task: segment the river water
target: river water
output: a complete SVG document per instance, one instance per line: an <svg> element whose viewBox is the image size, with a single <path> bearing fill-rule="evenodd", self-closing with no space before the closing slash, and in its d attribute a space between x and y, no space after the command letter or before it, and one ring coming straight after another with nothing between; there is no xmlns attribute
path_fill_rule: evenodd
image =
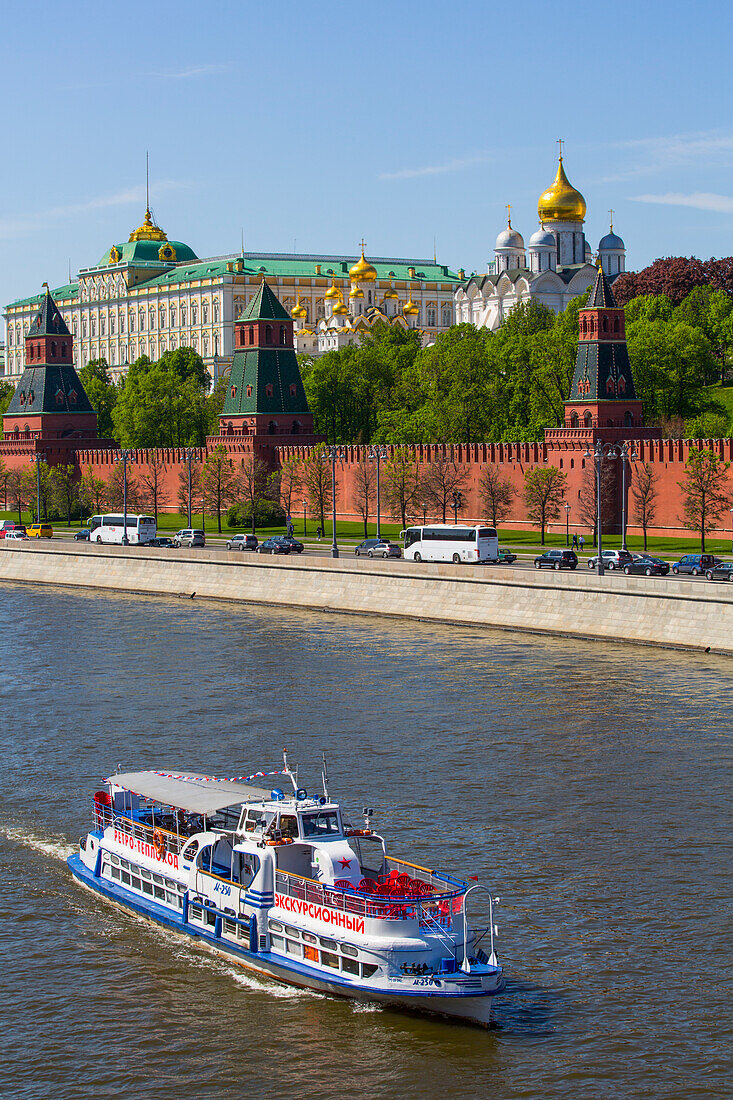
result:
<svg viewBox="0 0 733 1100"><path fill-rule="evenodd" d="M307 1096L321 1098L718 1097L730 1094L730 862L725 848L730 826L730 739L733 662L707 656L433 625L172 600L90 594L1 585L0 687L4 717L0 731L0 959L3 993L1 1094L14 1098L219 1098ZM329 756L332 788L356 816L367 802L396 854L426 865L480 875L498 893L499 952L509 978L490 1031L353 1004L256 980L189 942L110 908L72 882L63 860L90 823L90 795L111 770L157 767L237 775L278 760L283 745L301 766L301 782L315 787L321 750Z"/></svg>

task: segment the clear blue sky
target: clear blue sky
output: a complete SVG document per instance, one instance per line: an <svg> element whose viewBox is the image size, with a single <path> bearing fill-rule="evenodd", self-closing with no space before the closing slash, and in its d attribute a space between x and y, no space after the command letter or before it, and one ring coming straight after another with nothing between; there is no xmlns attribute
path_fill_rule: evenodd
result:
<svg viewBox="0 0 733 1100"><path fill-rule="evenodd" d="M68 271L95 262L143 219L145 150L151 150L151 206L169 237L187 242L201 257L237 250L243 226L246 250L259 251L353 252L362 234L372 255L430 256L435 236L439 261L483 272L510 201L515 225L528 238L536 226L536 198L554 177L558 137L564 138L567 175L587 198L587 235L594 249L614 207L616 230L626 239L629 266L639 268L662 254L730 255L733 251L733 121L731 117L731 6L718 0L566 3L427 0L383 3L199 2L20 4L6 5L3 18L4 170L0 176L0 304L66 281Z"/></svg>

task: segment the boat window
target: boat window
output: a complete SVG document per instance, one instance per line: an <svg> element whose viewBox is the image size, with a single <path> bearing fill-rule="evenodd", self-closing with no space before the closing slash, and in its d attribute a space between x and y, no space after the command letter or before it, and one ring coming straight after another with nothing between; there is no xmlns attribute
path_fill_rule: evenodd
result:
<svg viewBox="0 0 733 1100"><path fill-rule="evenodd" d="M280 950L284 950L285 941L283 937L275 935L271 935L270 939L271 943L271 946Z"/></svg>
<svg viewBox="0 0 733 1100"><path fill-rule="evenodd" d="M302 947L300 943L290 940L286 940L286 952L297 957L302 957ZM313 950L309 948L308 950Z"/></svg>
<svg viewBox="0 0 733 1100"><path fill-rule="evenodd" d="M294 840L298 838L297 818L293 815L289 814L281 814L279 821L279 828L283 838L289 838Z"/></svg>
<svg viewBox="0 0 733 1100"><path fill-rule="evenodd" d="M304 958L314 962L319 962L319 953L317 948L308 946L303 946L303 954Z"/></svg>
<svg viewBox="0 0 733 1100"><path fill-rule="evenodd" d="M339 958L337 955L325 951L321 951L321 959L322 965L331 967L337 969L340 967Z"/></svg>
<svg viewBox="0 0 733 1100"><path fill-rule="evenodd" d="M325 937L321 937L320 942L321 946L331 950L337 950L338 945L336 941Z"/></svg>
<svg viewBox="0 0 733 1100"><path fill-rule="evenodd" d="M238 865L236 858L234 862L234 880L237 881L246 888L251 884L259 868L259 859L254 854L239 852L236 854L239 860Z"/></svg>
<svg viewBox="0 0 733 1100"><path fill-rule="evenodd" d="M378 878L382 873L384 862L384 849L382 840L377 837L350 838L350 844L354 849L359 859L361 870L365 877Z"/></svg>
<svg viewBox="0 0 733 1100"><path fill-rule="evenodd" d="M357 960L350 958L342 958L341 963L342 970L347 973L357 976L359 976L360 970L360 966Z"/></svg>
<svg viewBox="0 0 733 1100"><path fill-rule="evenodd" d="M358 955L358 950L350 944L341 943L341 950L343 954L355 957L359 956Z"/></svg>
<svg viewBox="0 0 733 1100"><path fill-rule="evenodd" d="M280 922L273 920L269 920L269 926L270 930L278 932L283 932L283 926Z"/></svg>
<svg viewBox="0 0 733 1100"><path fill-rule="evenodd" d="M248 809L244 829L245 832L254 832L258 824L260 824L263 816L263 810Z"/></svg>
<svg viewBox="0 0 733 1100"><path fill-rule="evenodd" d="M315 944L318 942L317 937L308 932L302 932L302 937L305 942Z"/></svg>
<svg viewBox="0 0 733 1100"><path fill-rule="evenodd" d="M374 964L362 963L362 976L367 978L372 976L377 970L378 966Z"/></svg>
<svg viewBox="0 0 733 1100"><path fill-rule="evenodd" d="M340 835L340 830L337 811L322 811L315 814L304 815L302 819L303 829L303 835L306 837L321 837L329 835Z"/></svg>
<svg viewBox="0 0 733 1100"><path fill-rule="evenodd" d="M189 842L184 848L181 853L184 860L192 860L198 851L200 846L198 840L194 839Z"/></svg>
<svg viewBox="0 0 733 1100"><path fill-rule="evenodd" d="M294 938L298 938L300 934L298 929L285 925L284 929L286 933Z"/></svg>

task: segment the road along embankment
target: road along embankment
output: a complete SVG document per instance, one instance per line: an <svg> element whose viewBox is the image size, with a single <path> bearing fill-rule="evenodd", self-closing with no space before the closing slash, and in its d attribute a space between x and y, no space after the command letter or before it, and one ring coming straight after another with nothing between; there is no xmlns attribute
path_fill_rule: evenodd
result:
<svg viewBox="0 0 733 1100"><path fill-rule="evenodd" d="M22 582L155 595L204 598L326 611L377 615L711 651L733 655L733 586L725 582L695 582L688 579L627 577L613 572L600 578L589 572L527 572L498 567L356 560L352 555L335 559L246 555L239 551L168 550L46 543L0 544L0 582Z"/></svg>

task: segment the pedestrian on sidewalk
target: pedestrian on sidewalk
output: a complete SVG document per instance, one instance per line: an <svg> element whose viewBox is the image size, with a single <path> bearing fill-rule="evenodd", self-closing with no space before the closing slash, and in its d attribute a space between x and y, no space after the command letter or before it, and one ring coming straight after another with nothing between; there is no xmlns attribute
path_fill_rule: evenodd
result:
<svg viewBox="0 0 733 1100"><path fill-rule="evenodd" d="M322 537L322 529L320 525L319 525L316 532L317 536L317 540L320 541Z"/></svg>
<svg viewBox="0 0 733 1100"><path fill-rule="evenodd" d="M579 537L579 546L581 553L584 549L585 541L583 534L581 533Z"/></svg>
<svg viewBox="0 0 733 1100"><path fill-rule="evenodd" d="M575 550L576 549L578 549L578 538L577 533L573 533L572 540L571 548Z"/></svg>

